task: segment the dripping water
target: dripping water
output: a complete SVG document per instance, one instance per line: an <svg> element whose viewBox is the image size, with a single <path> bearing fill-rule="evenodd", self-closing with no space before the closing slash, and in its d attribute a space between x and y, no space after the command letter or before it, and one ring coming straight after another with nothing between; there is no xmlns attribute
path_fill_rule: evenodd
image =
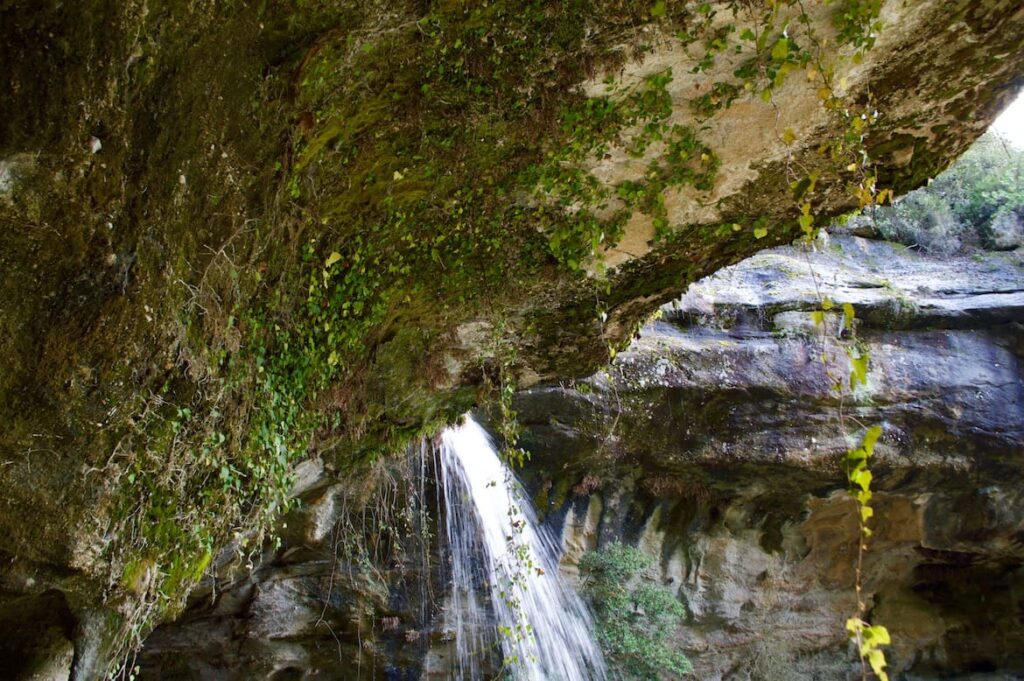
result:
<svg viewBox="0 0 1024 681"><path fill-rule="evenodd" d="M447 623L455 632L457 678L478 681L486 680L494 644L496 622L504 666L512 677L524 681L585 681L606 679L604 660L594 637L592 620L583 602L558 571L558 549L552 537L538 525L533 509L511 472L503 465L487 432L468 416L464 424L443 431L439 455L440 486L445 506L446 537L451 555L452 602Z"/></svg>

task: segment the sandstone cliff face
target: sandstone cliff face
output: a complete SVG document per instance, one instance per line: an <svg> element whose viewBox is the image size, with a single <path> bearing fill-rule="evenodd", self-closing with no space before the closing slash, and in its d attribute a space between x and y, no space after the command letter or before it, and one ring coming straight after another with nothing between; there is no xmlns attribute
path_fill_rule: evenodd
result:
<svg viewBox="0 0 1024 681"><path fill-rule="evenodd" d="M848 418L885 426L875 459L876 519L864 570L871 619L888 626L894 637L889 663L907 679L953 678L1008 679L1024 672L1024 640L1019 627L1024 589L1024 359L1024 263L1019 252L940 260L919 256L893 244L842 236L811 249L786 247L763 253L698 284L645 328L607 373L576 383L532 389L516 399L531 460L522 472L542 514L564 541L563 569L571 575L582 552L622 539L657 559L646 578L672 588L688 609L676 643L692 658L696 679L839 679L855 669L842 626L856 607L852 584L858 525L839 462L848 444L838 430L836 401L820 359L820 339L809 315L818 305L816 286L835 301L857 304L860 337L870 350L869 382L845 406ZM203 588L182 620L154 631L139 657L144 678L450 678L451 632L446 629L443 559L429 529L438 509L416 454L372 493L320 482L305 493L306 508L288 519L284 545L253 572L225 576ZM387 540L376 572L338 541L360 535L353 527L377 495L409 509L384 526L401 526L405 543ZM832 356L832 369L845 370L845 356Z"/></svg>
<svg viewBox="0 0 1024 681"><path fill-rule="evenodd" d="M985 672L1024 673L1024 641L1020 640L1024 512L1024 491L1020 484L1024 452L1024 379L1022 357L1024 290L1020 254L932 260L887 243L840 236L812 253L790 248L767 251L696 285L659 320L646 326L608 374L578 384L531 391L519 401L533 460L528 471L553 524L562 528L569 567L582 552L618 538L641 547L661 561L649 578L675 587L691 613L679 644L691 653L698 679L840 679L850 668L843 623L855 611L856 511L838 464L851 441L840 436L838 408L811 315L820 294L858 306L859 336L871 356L868 383L845 402L846 418L885 427L873 467L877 494L876 525L864 567L871 619L889 627L894 639L889 662L910 679ZM845 377L847 357L828 353L831 368Z"/></svg>
<svg viewBox="0 0 1024 681"><path fill-rule="evenodd" d="M0 419L3 558L2 586L10 601L58 598L70 612L47 628L73 639L75 678L94 678L156 622L174 616L214 556L241 537L259 537L285 502L296 464L319 455L342 477L432 431L513 379L522 385L593 372L649 312L699 278L765 247L792 241L802 215L793 194L813 191L815 225L858 204L850 187L862 181L860 150L874 161L879 185L901 193L933 175L968 145L1021 87L1024 8L1012 0L887 2L850 22L839 4L773 3L777 11L724 1L696 5L605 2L267 2L255 6L199 0L12 1L0 6L0 55L5 96L0 104ZM855 148L818 150L849 135ZM615 267L601 279L595 253ZM4 627L19 628L17 615L3 615Z"/></svg>

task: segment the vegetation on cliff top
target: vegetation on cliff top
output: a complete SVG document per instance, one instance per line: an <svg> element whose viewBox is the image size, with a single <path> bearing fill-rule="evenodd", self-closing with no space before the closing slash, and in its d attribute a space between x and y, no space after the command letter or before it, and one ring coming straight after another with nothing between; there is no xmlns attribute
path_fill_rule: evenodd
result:
<svg viewBox="0 0 1024 681"><path fill-rule="evenodd" d="M878 208L872 218L884 237L926 251L941 254L969 251L980 248L990 250L1011 250L1024 244L1024 151L1014 147L990 133L984 136L947 170L938 176L926 186L907 195L890 207Z"/></svg>

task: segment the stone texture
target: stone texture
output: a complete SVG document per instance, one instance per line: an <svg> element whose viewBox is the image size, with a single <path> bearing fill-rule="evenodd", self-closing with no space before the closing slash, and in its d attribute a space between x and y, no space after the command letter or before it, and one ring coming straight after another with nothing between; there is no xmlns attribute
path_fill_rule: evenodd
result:
<svg viewBox="0 0 1024 681"><path fill-rule="evenodd" d="M365 111L380 115L360 129L369 140L419 137L423 130L404 126L418 109L391 89L415 93L402 60L421 58L423 3L270 2L249 10L227 2L12 1L0 6L0 76L6 96L0 102L0 301L0 533L7 537L0 580L12 599L60 590L78 622L75 679L99 676L139 615L161 613L163 605L122 582L129 559L160 560L151 573L159 577L193 555L140 555L138 524L116 516L126 500L149 499L136 488L132 466L145 458L159 476L194 455L167 433L177 408L195 402L195 420L225 418L224 432L244 432L253 397L219 399L211 384L224 356L238 354L242 336L233 324L293 277L301 298L300 251L310 236L347 240L354 236L323 226L321 211L365 199L376 216L394 199L390 189L365 198L349 177L325 175L331 163L293 175L298 150L340 125L295 103L308 59L382 36L409 37L365 75L380 76L381 91L367 94ZM461 306L475 281L436 300L432 291L449 275L442 262L421 282L422 300L399 304L359 339L368 349L359 377L338 391L353 415L347 448L328 437L316 443L345 464L357 462L395 432L406 433L472 401L496 358L479 344L487 328L499 329L518 359L513 371L524 384L590 374L660 304L674 298L690 283L764 247L790 241L797 231L785 150L769 132L779 120L794 127L793 161L809 168L828 164L814 151L820 141L837 137L836 124L823 125L806 84L793 77L771 105L748 95L708 126L712 141L722 147L724 171L710 192L681 192L665 197L677 238L653 248L645 220L637 220L626 241L631 253L615 255L610 289L557 265L542 234L530 233L520 252L501 253L514 264L533 263L531 278L516 295L495 289L473 306ZM884 2L886 30L861 66L842 66L854 100L872 95L886 116L866 141L884 184L901 192L920 184L963 150L1022 87L1024 7L1008 0ZM728 54L705 79L691 73L697 54L669 47L677 36L648 30L653 18L642 10L641 28L624 35L622 73L633 81L669 64L680 74L672 94L673 120L686 121L696 93L734 66ZM553 89L530 73L518 75L533 99L515 121L530 134L547 134L522 122L602 80L574 52L562 50L548 71L587 74ZM845 177L823 174L815 207L824 219L854 206ZM591 159L604 183L635 173L615 148L611 158ZM171 516L189 505L208 478L205 472L174 487ZM746 230L719 234L720 223L745 223L764 215L774 227L762 241ZM515 89L476 99L480 112L524 94ZM815 5L814 21L827 36L836 5ZM436 3L459 30L464 3ZM325 89L354 71L337 67L324 73ZM367 179L394 159L367 158ZM291 181L302 182L307 194L297 207ZM722 22L736 4L712 2ZM457 152L451 166L432 169L441 178L462 162ZM211 519L225 529L243 521L240 517ZM484 205L498 194L482 181ZM588 19L601 29L602 5ZM598 321L597 301L608 311L606 323ZM448 212L447 194L431 209Z"/></svg>
<svg viewBox="0 0 1024 681"><path fill-rule="evenodd" d="M75 650L73 642L75 621L63 596L56 591L47 591L35 596L24 596L11 600L0 607L0 678L16 681L66 681L70 678Z"/></svg>
<svg viewBox="0 0 1024 681"><path fill-rule="evenodd" d="M569 562L587 549L620 539L639 546L659 562L647 578L676 587L690 614L677 642L694 659L696 679L837 679L854 672L843 626L855 611L856 512L838 463L852 440L840 436L836 400L821 357L820 329L808 320L820 294L857 305L858 337L871 356L867 385L845 400L846 418L885 427L873 461L876 515L864 569L870 620L889 626L894 642L888 655L893 669L913 678L990 678L1024 674L1024 640L1019 635L1020 595L1024 586L1024 486L1024 376L1020 254L988 254L967 258L928 259L895 245L837 236L815 248L783 248L765 252L697 284L644 329L607 375L527 392L516 403L532 458L528 473L537 499L563 537ZM846 355L828 352L828 371L844 380L848 371Z"/></svg>
<svg viewBox="0 0 1024 681"><path fill-rule="evenodd" d="M844 620L857 610L852 585L858 527L838 462L849 441L838 435L835 403L818 356L818 336L776 322L781 314L806 315L818 304L808 266L834 301L857 301L860 337L871 350L869 385L846 403L848 416L886 426L873 465L876 489L874 535L864 563L869 616L893 632L889 663L909 681L948 678L982 681L1008 681L1024 674L1024 637L1019 626L1024 579L1024 360L1016 293L1024 276L1019 254L986 254L964 259L930 259L887 243L838 236L816 250L776 248L701 282L650 324L607 373L578 383L538 387L516 397L531 461L522 473L546 522L563 537L563 572L575 576L580 555L613 540L627 540L656 559L646 578L674 588L689 612L675 642L694 660L696 680L828 681L859 676L844 634ZM288 519L283 545L254 571L203 589L181 621L160 627L148 640L141 657L144 678L357 678L360 674L389 679L450 678L451 632L445 629L444 569L436 543L413 544L384 562L385 596L368 568L333 544L360 504L349 488L320 486L306 490L304 509ZM411 493L413 514L439 514L429 483L417 482L422 462L414 457L397 486ZM886 315L893 298L908 303L898 326ZM846 368L842 356L833 356L833 370Z"/></svg>
<svg viewBox="0 0 1024 681"><path fill-rule="evenodd" d="M370 497L349 485L318 482L304 492L302 508L288 515L279 529L281 547L267 550L250 570L226 562L192 594L189 607L178 621L158 628L148 638L138 658L142 679L226 679L230 680L269 679L376 678L400 681L427 678L447 678L451 636L443 630L443 614L446 604L439 578L438 548L422 525L425 497L436 514L435 499L410 475L420 466L417 458L367 473L364 480L380 480L380 486L370 486ZM391 512L377 501L379 497L398 493L389 501L397 516L386 520L375 514Z"/></svg>

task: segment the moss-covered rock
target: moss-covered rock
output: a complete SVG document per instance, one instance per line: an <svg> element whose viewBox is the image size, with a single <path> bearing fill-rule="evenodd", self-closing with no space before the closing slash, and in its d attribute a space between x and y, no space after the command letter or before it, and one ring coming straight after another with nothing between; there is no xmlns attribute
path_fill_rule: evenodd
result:
<svg viewBox="0 0 1024 681"><path fill-rule="evenodd" d="M230 542L257 537L286 504L294 464L315 452L333 459L337 471L351 471L495 393L495 385L587 374L628 338L646 314L694 280L858 203L848 184L866 186L866 170L845 160L863 148L874 154L873 182L901 192L935 173L973 139L1020 84L1022 17L1013 2L883 4L879 14L780 2L765 10L730 1L695 5L567 0L563 2L239 2L187 1L43 3L16 0L0 5L0 58L5 96L0 113L0 262L6 274L0 284L0 394L4 551L33 584L10 577L12 591L59 587L80 617L104 603L109 640L129 640L175 609L211 555Z"/></svg>

